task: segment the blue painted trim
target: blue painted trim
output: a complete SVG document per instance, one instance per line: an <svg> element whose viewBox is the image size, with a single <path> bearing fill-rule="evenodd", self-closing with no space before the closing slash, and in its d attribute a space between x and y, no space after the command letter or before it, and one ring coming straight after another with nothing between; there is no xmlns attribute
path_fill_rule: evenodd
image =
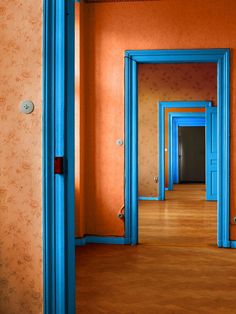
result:
<svg viewBox="0 0 236 314"><path fill-rule="evenodd" d="M218 196L217 189L217 185L216 178L214 178L214 173L217 177L217 121L217 110L216 106L211 108L207 108L206 113L206 139L207 137L206 146L206 199L209 201L217 201Z"/></svg>
<svg viewBox="0 0 236 314"><path fill-rule="evenodd" d="M160 200L159 197L144 196L139 196L138 199L139 200L154 201L159 201Z"/></svg>
<svg viewBox="0 0 236 314"><path fill-rule="evenodd" d="M159 196L161 200L165 200L165 154L164 150L165 140L165 109L168 108L204 108L209 107L211 106L211 102L207 101L170 101L168 102L159 102L159 107L158 111L159 123L158 125L159 129L158 135L159 143L159 168L158 166L159 172Z"/></svg>
<svg viewBox="0 0 236 314"><path fill-rule="evenodd" d="M125 91L126 89L125 98L125 144L125 171L126 175L125 186L125 215L129 218L125 220L125 236L130 244L134 245L138 243L138 197L138 187L137 183L138 179L138 162L137 158L138 150L138 119L137 96L137 64L129 58L125 58ZM132 175L130 176L130 172Z"/></svg>
<svg viewBox="0 0 236 314"><path fill-rule="evenodd" d="M224 241L218 242L218 246L220 247L229 248L231 247L231 242L229 239L228 241Z"/></svg>
<svg viewBox="0 0 236 314"><path fill-rule="evenodd" d="M232 248L236 248L236 241L230 241L230 247Z"/></svg>
<svg viewBox="0 0 236 314"><path fill-rule="evenodd" d="M219 195L217 221L218 219L218 238L217 242L219 246L225 246L229 241L229 199L230 195L229 184L229 169L230 157L229 153L230 143L230 103L229 99L230 89L230 49L190 49L168 50L129 50L125 52L125 135L126 139L125 158L125 181L126 235L132 239L132 244L138 243L138 204L137 185L138 164L137 145L138 141L137 126L132 125L137 123L137 63L144 63L148 64L153 63L184 63L191 62L195 63L202 62L213 62L217 63L218 87L218 104L217 108L218 112L218 147L220 147L218 154L218 191ZM132 68L131 64L136 64ZM162 185L164 181L162 176ZM160 113L159 119L162 117Z"/></svg>
<svg viewBox="0 0 236 314"><path fill-rule="evenodd" d="M163 101L159 102L159 107L161 106L162 109L169 108L202 108L211 107L211 102L209 101Z"/></svg>
<svg viewBox="0 0 236 314"><path fill-rule="evenodd" d="M218 247L229 248L231 248L231 242L233 241L227 240L229 241L225 241L217 240L217 243Z"/></svg>
<svg viewBox="0 0 236 314"><path fill-rule="evenodd" d="M66 220L64 223L66 232L66 249L65 262L67 282L66 283L66 313L75 313L75 289L76 285L75 270L75 217L74 209L75 205L75 128L75 10L74 0L66 0L66 25L65 48L66 46L65 55L66 78L65 80L66 84L65 93L66 106L65 123L66 132L65 143L65 158L67 162L66 164L65 181L66 181L65 188L65 200L66 208L65 212Z"/></svg>
<svg viewBox="0 0 236 314"><path fill-rule="evenodd" d="M43 5L43 87L43 165L43 234L43 287L44 312L45 314L56 313L55 304L55 257L54 250L55 238L54 229L55 223L54 210L55 206L54 201L54 175L53 171L54 163L54 108L55 104L54 91L55 68L54 55L54 46L53 37L55 25L52 16L54 9L53 2L44 0Z"/></svg>
<svg viewBox="0 0 236 314"><path fill-rule="evenodd" d="M175 130L176 135L174 137L173 142L173 146L177 148L176 149L174 148L176 151L177 152L173 153L174 158L173 163L174 168L173 173L173 183L179 183L179 173L178 152L178 127L176 127L176 132ZM189 122L189 124L186 123L185 125L184 124L180 122L178 125L180 127L182 126L205 126L205 121L201 123L203 124L199 123L201 122L195 124L194 122ZM175 121L173 124L175 125Z"/></svg>
<svg viewBox="0 0 236 314"><path fill-rule="evenodd" d="M180 63L192 60L195 63L197 63L199 59L205 59L204 62L211 62L207 60L212 60L212 62L217 62L219 57L222 57L230 49L226 48L209 48L205 49L162 49L156 50L152 49L140 50L125 50L125 56L131 57L135 60L136 56L150 57L148 61L152 61L153 56L155 59L153 63L161 63L162 59L158 57L164 57L165 63L172 63L172 59L177 62ZM182 58L179 62L178 58Z"/></svg>
<svg viewBox="0 0 236 314"><path fill-rule="evenodd" d="M64 1L56 1L55 16L55 74L55 136L54 140L55 146L55 156L65 156L65 124L64 120L65 112L65 13L65 5ZM66 234L65 223L66 219L65 214L65 179L64 175L55 175L55 243L55 250L56 274L55 278L56 294L56 313L64 314L66 311L66 267L65 263L66 245Z"/></svg>
<svg viewBox="0 0 236 314"><path fill-rule="evenodd" d="M169 190L173 190L173 184L179 182L178 169L178 127L185 126L205 126L205 112L170 112L168 115L168 158L168 186Z"/></svg>
<svg viewBox="0 0 236 314"><path fill-rule="evenodd" d="M131 222L131 214L132 200L133 194L131 190L131 186L133 185L132 178L133 180L133 173L131 169L131 162L132 164L131 155L131 144L132 142L131 129L133 121L132 122L131 99L132 101L131 94L131 88L132 90L131 83L132 79L131 74L132 70L131 69L131 61L129 58L125 58L125 172L126 176L125 181L125 214L128 219L125 219L125 236L131 243L131 226L130 228ZM132 172L132 176L128 175Z"/></svg>
<svg viewBox="0 0 236 314"><path fill-rule="evenodd" d="M166 50L128 50L125 52L125 56L132 59L138 63L152 64L169 63L182 63L191 62L196 63L200 62L204 63L213 62L218 63L220 59L224 57L227 52L229 52L229 49L223 48L218 49L212 48L214 49L188 49Z"/></svg>
<svg viewBox="0 0 236 314"><path fill-rule="evenodd" d="M217 208L217 233L218 241L222 241L224 248L224 243L229 241L230 237L229 235L230 217L230 145L230 50L226 48L224 53L222 53L221 57L218 61L217 66L218 93L217 94L218 103L217 110L217 147L219 148L217 152L217 165L218 169L217 184L218 197Z"/></svg>
<svg viewBox="0 0 236 314"><path fill-rule="evenodd" d="M94 236L88 235L81 238L76 238L75 241L75 245L78 246L83 246L90 243L91 244L111 244L120 245L129 244L129 243L128 239L124 237L106 236Z"/></svg>
<svg viewBox="0 0 236 314"><path fill-rule="evenodd" d="M179 124L177 121L178 126L176 128L176 137L174 141L174 142L176 146L176 154L174 155L175 159L173 162L173 166L175 163L176 167L176 172L175 174L176 178L177 178L175 183L179 183L179 171L178 154L178 127L185 126L205 126L205 118L203 119L198 119L198 122L194 122L188 121L190 122L185 124L180 122Z"/></svg>
<svg viewBox="0 0 236 314"><path fill-rule="evenodd" d="M73 176L74 170L73 162L74 154L73 138L74 134L73 122L74 98L74 0L62 1L64 0L44 0L43 21L43 181L43 234L44 310L44 314L56 314L75 313L75 283L74 220L74 180ZM65 175L54 175L54 155L64 156L66 161ZM71 132L70 136L67 132Z"/></svg>
<svg viewBox="0 0 236 314"><path fill-rule="evenodd" d="M131 166L132 176L133 181L131 187L132 194L131 205L133 209L136 209L136 211L132 210L131 213L131 237L130 241L132 245L138 244L138 157L137 159L138 153L138 105L137 107L138 99L138 66L136 62L132 60L131 65L132 73L131 71L132 79L132 83L131 85L132 89L131 93L132 99L132 119L133 121L131 131L132 136L137 140L132 142L131 160L132 160Z"/></svg>

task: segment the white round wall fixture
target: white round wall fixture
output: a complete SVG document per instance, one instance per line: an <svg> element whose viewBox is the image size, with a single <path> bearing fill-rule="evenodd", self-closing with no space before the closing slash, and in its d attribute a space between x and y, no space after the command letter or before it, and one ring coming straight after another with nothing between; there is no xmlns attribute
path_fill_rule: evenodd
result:
<svg viewBox="0 0 236 314"><path fill-rule="evenodd" d="M34 105L32 101L30 100L23 100L20 104L20 110L22 113L29 114L33 112L34 110Z"/></svg>
<svg viewBox="0 0 236 314"><path fill-rule="evenodd" d="M124 143L125 142L121 139L117 139L116 142L116 143L118 146L122 146Z"/></svg>

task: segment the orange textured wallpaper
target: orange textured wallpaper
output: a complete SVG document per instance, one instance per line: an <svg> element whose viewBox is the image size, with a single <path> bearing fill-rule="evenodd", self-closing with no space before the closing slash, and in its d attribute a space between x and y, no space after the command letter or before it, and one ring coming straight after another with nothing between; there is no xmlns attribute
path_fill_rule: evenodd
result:
<svg viewBox="0 0 236 314"><path fill-rule="evenodd" d="M42 313L42 210L41 187L42 183L41 172L42 155L41 148L41 100L42 90L41 83L42 61L42 5L41 1L2 0L0 4L0 36L1 40L0 51L0 119L1 123L0 134L1 143L0 156L0 247L0 313L7 314L37 314ZM19 102L24 99L31 99L35 104L35 111L30 115L26 115L19 112Z"/></svg>
<svg viewBox="0 0 236 314"><path fill-rule="evenodd" d="M75 231L78 236L83 236L85 227L84 210L84 150L81 148L85 146L84 137L84 119L85 121L84 114L84 82L82 74L84 70L83 63L84 65L84 58L83 27L83 6L76 5L75 16L75 30L76 28L75 37L75 45L81 49L76 49L75 66L77 70L75 80L75 123L76 127L75 138L75 156L76 154L75 163L75 192L75 206L77 210L75 212L75 225L76 231Z"/></svg>
<svg viewBox="0 0 236 314"><path fill-rule="evenodd" d="M212 63L202 64L187 64L142 64L138 66L139 106L139 195L146 196L158 196L158 186L154 181L154 176L159 176L158 167L158 105L159 101L198 100L209 100L216 104L217 92L217 85L216 64ZM166 161L166 185L168 185L168 152L165 153ZM165 135L166 143L166 147L168 147L168 123L167 121ZM186 111L184 108L180 111Z"/></svg>
<svg viewBox="0 0 236 314"><path fill-rule="evenodd" d="M124 136L124 50L129 49L166 49L189 48L207 48L228 47L232 49L231 66L231 117L233 122L236 112L236 82L235 57L236 41L236 0L160 0L160 1L140 2L83 3L85 24L85 43L84 48L86 53L84 62L85 72L83 78L85 86L85 118L84 131L86 144L84 148L85 159L84 166L85 181L84 185L85 197L84 208L85 214L84 233L103 235L122 235L124 231L123 223L117 218L117 213L124 201L124 147L116 146L116 139ZM236 196L233 192L236 186L236 160L235 151L236 141L235 137L236 128L232 123L231 128L231 214L236 216ZM231 227L231 237L236 239L234 232L236 226Z"/></svg>

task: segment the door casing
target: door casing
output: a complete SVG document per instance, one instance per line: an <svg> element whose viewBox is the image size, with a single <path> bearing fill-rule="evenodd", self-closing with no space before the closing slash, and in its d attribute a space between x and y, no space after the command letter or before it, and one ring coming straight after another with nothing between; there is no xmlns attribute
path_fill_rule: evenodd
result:
<svg viewBox="0 0 236 314"><path fill-rule="evenodd" d="M164 152L165 144L165 109L168 108L204 108L211 107L211 102L209 101L167 101L165 102L159 102L158 107L159 105L158 114L158 127L159 133L158 131L159 152L159 161L158 159L159 165L158 167L159 171L159 195L158 195L160 200L165 200L165 150Z"/></svg>
<svg viewBox="0 0 236 314"><path fill-rule="evenodd" d="M75 261L74 216L74 76L74 37L75 27L74 10L75 0L44 0L43 5L43 274L44 308L44 314L70 314L75 313ZM54 156L64 157L64 174L54 174Z"/></svg>
<svg viewBox="0 0 236 314"><path fill-rule="evenodd" d="M205 112L168 112L168 140L169 138L168 145L168 190L173 190L173 184L178 182L178 144L177 146L178 140L178 127L183 126L205 126Z"/></svg>

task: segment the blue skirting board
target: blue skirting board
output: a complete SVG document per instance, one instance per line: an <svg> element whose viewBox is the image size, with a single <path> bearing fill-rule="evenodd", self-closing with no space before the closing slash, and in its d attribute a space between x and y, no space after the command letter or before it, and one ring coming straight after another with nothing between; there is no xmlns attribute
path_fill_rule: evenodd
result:
<svg viewBox="0 0 236 314"><path fill-rule="evenodd" d="M117 244L119 245L128 244L130 243L128 239L124 237L108 236L97 236L87 235L82 238L75 238L75 245L78 246L82 246L90 243L90 244L94 243L95 244Z"/></svg>
<svg viewBox="0 0 236 314"><path fill-rule="evenodd" d="M229 247L233 248L236 248L236 241L230 241L231 246Z"/></svg>
<svg viewBox="0 0 236 314"><path fill-rule="evenodd" d="M155 197L149 196L151 197L147 196L139 196L138 199L139 200L153 201L157 200L158 201L161 199L159 197Z"/></svg>
<svg viewBox="0 0 236 314"><path fill-rule="evenodd" d="M130 243L129 239L124 237L108 236L96 236L88 235L81 238L75 238L75 245L78 246L83 246L87 244L108 244L119 245L130 244ZM227 243L219 243L218 241L218 245L221 247L236 248L236 241L227 241Z"/></svg>

